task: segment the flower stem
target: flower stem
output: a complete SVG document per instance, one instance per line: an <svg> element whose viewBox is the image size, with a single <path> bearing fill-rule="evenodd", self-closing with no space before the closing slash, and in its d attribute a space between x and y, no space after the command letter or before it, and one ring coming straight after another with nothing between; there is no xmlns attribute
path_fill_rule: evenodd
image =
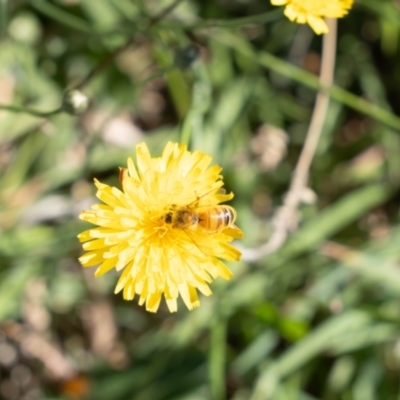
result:
<svg viewBox="0 0 400 400"><path fill-rule="evenodd" d="M297 209L301 202L303 193L308 183L309 172L317 147L327 115L330 100L329 95L325 90L321 89L318 93L310 123L303 148L293 174L289 189L282 206L278 208L273 217L273 222L274 230L268 241L256 249L246 250L243 255L244 259L251 261L257 260L276 251L284 244L296 218ZM327 23L329 27L329 32L323 38L322 58L319 83L322 88L332 86L335 65L336 53L337 19L327 19Z"/></svg>
<svg viewBox="0 0 400 400"><path fill-rule="evenodd" d="M226 351L226 343L227 321L219 315L214 321L211 330L211 344L209 360L209 374L211 387L212 397L213 400L226 400L225 375Z"/></svg>
<svg viewBox="0 0 400 400"><path fill-rule="evenodd" d="M231 19L230 20L214 19L201 20L190 25L184 25L185 29L189 30L193 30L209 28L235 28L247 25L262 24L273 22L280 18L282 15L281 9L278 9L264 13L251 16Z"/></svg>
<svg viewBox="0 0 400 400"><path fill-rule="evenodd" d="M48 112L43 112L23 107L19 106L9 105L4 105L0 104L0 110L5 110L16 113L23 113L32 115L37 117L44 118L51 116L58 113L62 111L61 108L58 108Z"/></svg>

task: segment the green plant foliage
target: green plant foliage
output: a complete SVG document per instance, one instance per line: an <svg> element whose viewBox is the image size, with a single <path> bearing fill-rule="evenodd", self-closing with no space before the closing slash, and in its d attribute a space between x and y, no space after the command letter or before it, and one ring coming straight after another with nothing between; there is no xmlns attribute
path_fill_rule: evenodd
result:
<svg viewBox="0 0 400 400"><path fill-rule="evenodd" d="M267 0L230 1L58 0L1 0L0 5L0 400L28 399L147 400L399 400L400 252L399 197L400 181L400 7L395 0L358 0L345 18L339 20L334 85L322 89L332 98L309 175L309 187L287 240L275 253L249 261L247 254L268 240L274 230L273 216L281 206L306 137L318 90L322 40L308 26L292 23ZM232 202L238 213L237 225L244 231L242 262L230 266L235 276L228 282L218 280L212 284L213 297L201 297L201 307L189 312L181 305L174 315L162 304L157 314L148 313L134 301L129 303L113 293L118 273L112 272L95 280L92 268L83 269L77 261L83 250L75 236L90 226L78 219L78 214L94 203L93 177L119 188L118 167L123 167L139 141L146 141L153 155L159 154L169 140L188 142L191 150L198 149L213 156L213 162L222 166L227 189L236 193ZM79 105L64 96L72 91L87 97Z"/></svg>

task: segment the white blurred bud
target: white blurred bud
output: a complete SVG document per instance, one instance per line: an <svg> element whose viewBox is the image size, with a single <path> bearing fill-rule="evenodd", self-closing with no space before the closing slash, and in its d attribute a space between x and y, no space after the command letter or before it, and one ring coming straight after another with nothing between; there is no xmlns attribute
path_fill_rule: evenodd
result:
<svg viewBox="0 0 400 400"><path fill-rule="evenodd" d="M63 97L62 106L62 110L70 114L75 115L79 115L86 111L87 107L88 107L89 101L88 97L79 90L75 89L66 91Z"/></svg>

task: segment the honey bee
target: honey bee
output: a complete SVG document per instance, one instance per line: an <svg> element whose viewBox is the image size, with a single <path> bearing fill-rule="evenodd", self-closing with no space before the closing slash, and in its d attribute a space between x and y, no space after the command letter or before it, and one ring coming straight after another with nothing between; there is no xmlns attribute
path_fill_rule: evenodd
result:
<svg viewBox="0 0 400 400"><path fill-rule="evenodd" d="M188 206L179 208L173 207L171 209L164 217L165 224L169 224L174 228L175 228L184 230L193 227L199 226L209 233L215 233L220 232L226 228L232 226L236 219L236 212L232 207L225 205L218 205L220 206L202 207L193 207Z"/></svg>

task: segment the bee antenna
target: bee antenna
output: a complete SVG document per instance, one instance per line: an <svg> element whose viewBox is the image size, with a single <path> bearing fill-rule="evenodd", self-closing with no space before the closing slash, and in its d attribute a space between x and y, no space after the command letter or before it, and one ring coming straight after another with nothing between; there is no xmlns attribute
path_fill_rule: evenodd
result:
<svg viewBox="0 0 400 400"><path fill-rule="evenodd" d="M194 192L196 196L196 200L192 201L194 202L189 203L189 207L190 206L195 203L199 201L202 198L212 192L216 190L217 189L212 189L208 191L200 196L198 195L196 191ZM225 191L223 188L220 188L219 190L218 188L218 192L222 190Z"/></svg>

